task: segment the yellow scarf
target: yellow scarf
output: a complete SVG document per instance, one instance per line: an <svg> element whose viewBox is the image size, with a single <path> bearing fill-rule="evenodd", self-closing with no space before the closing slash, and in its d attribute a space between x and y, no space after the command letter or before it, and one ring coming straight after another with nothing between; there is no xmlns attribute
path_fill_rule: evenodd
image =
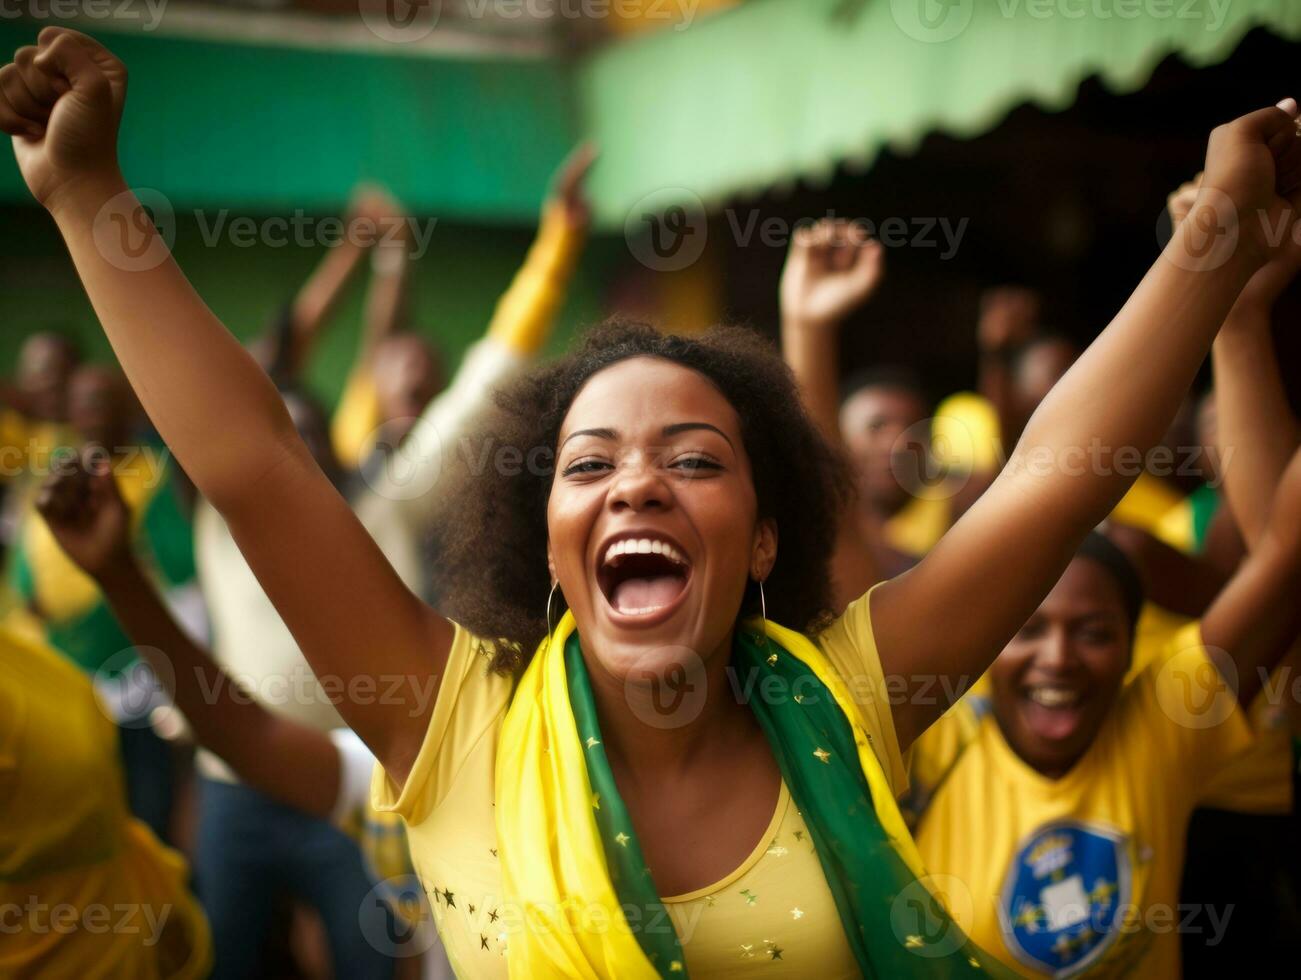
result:
<svg viewBox="0 0 1301 980"><path fill-rule="evenodd" d="M509 975L531 979L612 977L653 980L661 975L644 954L623 913L605 859L595 814L602 802L593 793L570 700L563 649L574 628L573 614L567 612L552 635L540 645L521 679L501 730L496 772L496 822L506 903L521 926L507 940ZM833 695L852 729L860 764L885 832L913 876L924 875L921 860L868 740L859 710L841 679L818 648L804 635L766 622L761 625L767 636L805 664Z"/></svg>

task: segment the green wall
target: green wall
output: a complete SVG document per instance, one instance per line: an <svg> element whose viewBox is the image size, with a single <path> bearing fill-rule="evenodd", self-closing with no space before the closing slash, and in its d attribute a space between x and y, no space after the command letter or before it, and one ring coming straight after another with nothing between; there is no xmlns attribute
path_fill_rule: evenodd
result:
<svg viewBox="0 0 1301 980"><path fill-rule="evenodd" d="M533 220L550 175L575 140L568 65L558 60L438 58L209 42L154 34L100 31L88 28L128 66L130 83L120 142L123 171L133 186L159 189L177 207L237 207L284 212L293 207L339 211L355 181L366 179L384 182L414 211L450 219L512 223ZM33 43L40 25L0 19L0 53L5 61L18 46ZM10 153L0 154L0 200L24 202L27 194Z"/></svg>

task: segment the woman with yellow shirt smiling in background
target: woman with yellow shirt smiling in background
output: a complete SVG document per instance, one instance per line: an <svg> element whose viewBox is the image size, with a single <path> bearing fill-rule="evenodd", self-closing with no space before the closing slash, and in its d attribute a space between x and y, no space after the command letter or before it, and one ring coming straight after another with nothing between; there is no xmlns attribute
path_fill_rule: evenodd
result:
<svg viewBox="0 0 1301 980"><path fill-rule="evenodd" d="M1199 922L1185 922L1178 900L1188 820L1220 774L1253 741L1244 710L1296 635L1297 614L1288 600L1301 582L1301 453L1279 485L1267 535L1200 621L1187 627L1134 679L1125 683L1142 591L1137 573L1122 552L1101 535L1092 535L1042 604L990 668L990 697L960 703L917 743L912 793L918 846L929 870L972 917L958 916L978 944L1031 976L1067 976L1088 970L1158 977L1179 975L1179 931L1196 927L1220 939L1232 906L1201 909Z"/></svg>
<svg viewBox="0 0 1301 980"><path fill-rule="evenodd" d="M55 218L102 324L150 415L201 491L217 507L317 672L381 686L384 696L346 699L340 710L383 765L375 798L407 820L416 870L435 901L449 954L463 977L732 976L970 975L1000 971L968 943L933 945L934 925L891 913L926 908L923 869L892 798L903 786L901 752L937 718L942 706L915 696L890 706L882 685L887 674L929 686L982 672L1035 608L1088 531L1116 504L1128 480L1034 465L1099 437L1110 446L1151 447L1166 428L1238 291L1270 252L1266 238L1251 221L1215 268L1193 256L1202 243L1178 233L1127 305L1032 417L1012 464L925 560L827 621L839 478L832 457L802 412L788 374L759 342L733 330L696 340L616 327L503 394L493 433L526 457L485 467L456 503L449 600L468 628L441 617L410 593L305 450L267 376L196 296L158 238L143 233L152 268L127 273L95 246L95 215L139 207L117 168L116 134L125 96L126 68L94 40L67 29L47 28L6 67L0 116L30 190ZM1285 220L1301 182L1295 100L1221 125L1209 141L1204 207ZM844 269L872 259L867 243L851 234L808 243L812 266ZM775 679L792 697L731 697L730 669L746 680ZM666 906L698 903L676 920Z"/></svg>

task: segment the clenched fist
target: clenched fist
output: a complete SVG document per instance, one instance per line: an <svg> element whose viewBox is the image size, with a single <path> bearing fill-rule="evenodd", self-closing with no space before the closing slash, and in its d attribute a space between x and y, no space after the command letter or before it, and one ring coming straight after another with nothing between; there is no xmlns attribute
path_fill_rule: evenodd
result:
<svg viewBox="0 0 1301 980"><path fill-rule="evenodd" d="M883 275L883 247L856 224L844 220L825 219L810 227L797 229L780 282L780 303L783 322L795 327L814 328L837 326L875 292Z"/></svg>
<svg viewBox="0 0 1301 980"><path fill-rule="evenodd" d="M18 48L11 63L0 69L0 129L11 135L19 168L32 194L49 209L53 207L60 193L76 182L117 176L117 135L126 93L127 73L121 62L91 37L68 28L48 27L40 32L37 45Z"/></svg>
<svg viewBox="0 0 1301 980"><path fill-rule="evenodd" d="M1219 219L1234 219L1240 229L1240 241L1250 249L1252 258L1260 262L1267 261L1281 243L1279 232L1290 232L1301 198L1301 131L1298 127L1298 103L1290 97L1272 107L1252 112L1214 129L1210 136L1199 191L1190 211L1209 206ZM1227 206L1237 214L1220 214Z"/></svg>

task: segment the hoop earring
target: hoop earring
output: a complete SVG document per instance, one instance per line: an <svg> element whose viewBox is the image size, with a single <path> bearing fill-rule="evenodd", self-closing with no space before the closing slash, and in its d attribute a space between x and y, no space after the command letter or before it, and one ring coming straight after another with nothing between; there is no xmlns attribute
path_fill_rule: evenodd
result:
<svg viewBox="0 0 1301 980"><path fill-rule="evenodd" d="M553 632L551 621L552 604L558 585L558 580L553 582L548 597L546 609L546 617L548 646Z"/></svg>
<svg viewBox="0 0 1301 980"><path fill-rule="evenodd" d="M760 643L766 646L768 641L767 628L766 605L766 599L764 591L764 579L758 579L761 605L761 618L762 624L760 636Z"/></svg>

